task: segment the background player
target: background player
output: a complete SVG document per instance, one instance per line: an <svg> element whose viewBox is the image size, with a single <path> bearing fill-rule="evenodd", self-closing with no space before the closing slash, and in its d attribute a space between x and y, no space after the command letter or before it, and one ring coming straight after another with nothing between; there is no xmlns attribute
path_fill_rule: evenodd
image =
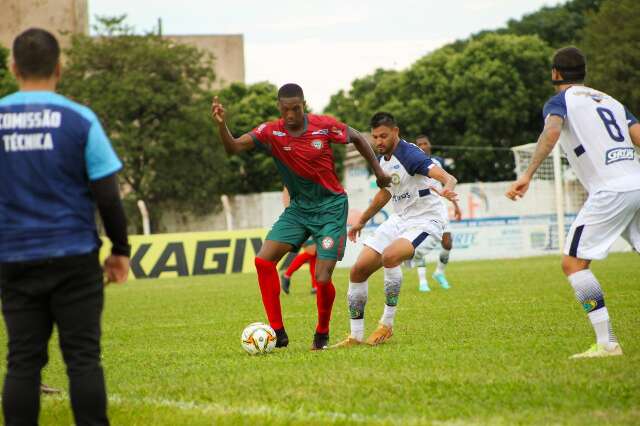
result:
<svg viewBox="0 0 640 426"><path fill-rule="evenodd" d="M401 263L414 257L415 251L424 245L436 246L441 240L445 219L442 215L440 195L433 193L429 188L428 177L436 179L444 185L441 195L451 200L457 196L453 191L457 180L434 163L415 145L400 139L395 117L385 112L378 112L371 119L372 136L376 150L382 156L379 160L383 170L392 176L392 185L387 189L380 189L357 223L349 231L349 237L354 243L365 225L390 199L393 203L394 213L384 223L377 228L373 236L367 239L355 264L351 269L348 296L351 330L350 336L334 347L348 347L360 344L364 341L364 313L368 295L368 278L377 270L384 266L384 288L386 299L383 316L378 327L366 342L372 345L381 344L393 335L393 325L402 279Z"/></svg>
<svg viewBox="0 0 640 426"><path fill-rule="evenodd" d="M596 334L596 343L584 353L576 354L571 358L598 357L622 355L622 350L613 332L601 285L589 268L591 260L605 258L612 244L621 235L638 251L640 251L640 165L633 145L640 146L640 125L635 117L618 101L603 93L583 85L586 74L586 61L582 52L573 46L559 49L554 55L551 76L557 94L549 99L543 110L545 125L530 164L523 176L513 183L506 195L513 200L525 195L535 172L559 141L573 170L589 195L569 231L562 261L562 268L573 288L577 298L587 313Z"/></svg>
<svg viewBox="0 0 640 426"><path fill-rule="evenodd" d="M453 248L452 239L452 235L449 229L449 219L448 208L441 198L441 204L446 222L441 244L441 249L437 266L432 276L440 285L444 289L451 288L445 275L445 269L449 261L450 252ZM420 291L430 291L426 276L426 261L425 257L421 252L415 257L411 263L417 265L417 269L419 278L419 287ZM444 160L440 157L432 156L432 148L429 138L425 135L419 135L416 139L416 145L426 153L439 167L444 168ZM450 200L454 208L454 219L458 222L461 218L461 211L457 200ZM442 191L442 184L436 180L430 178L430 185L438 191Z"/></svg>
<svg viewBox="0 0 640 426"><path fill-rule="evenodd" d="M281 113L281 119L263 124L236 139L226 127L224 106L215 97L212 104L211 114L218 127L220 137L228 154L234 154L255 148L269 153L273 158L291 197L291 202L269 232L255 260L262 300L270 323L277 335L277 347L287 346L288 339L282 319L280 300L280 285L276 264L288 251L297 250L311 235L318 245L316 270L318 322L311 349L323 349L327 347L329 336L329 325L335 292L331 279L336 262L343 257L346 237L346 224L348 209L347 197L335 172L333 153L329 143L353 143L372 168L380 186L387 186L391 179L385 175L376 159L371 147L360 133L331 117L304 113L305 103L302 88L296 84L286 84L278 90L278 107Z"/></svg>
<svg viewBox="0 0 640 426"><path fill-rule="evenodd" d="M314 239L310 238L302 245L302 251L298 253L286 270L280 275L282 290L288 295L290 291L291 279L292 275L303 265L308 262L311 282L312 286L311 290L311 294L317 294L317 284L315 278L315 272L317 257L317 248ZM285 208L289 206L290 202L290 197L288 191L285 186L282 193L283 203Z"/></svg>

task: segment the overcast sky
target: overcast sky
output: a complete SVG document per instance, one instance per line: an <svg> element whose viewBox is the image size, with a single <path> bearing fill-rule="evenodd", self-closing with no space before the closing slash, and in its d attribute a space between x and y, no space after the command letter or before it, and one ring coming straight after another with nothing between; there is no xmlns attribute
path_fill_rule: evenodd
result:
<svg viewBox="0 0 640 426"><path fill-rule="evenodd" d="M152 29L161 16L164 34L244 34L246 77L248 83L267 80L277 85L295 81L303 87L308 102L315 112L321 112L328 102L331 95L342 89L348 89L352 80L370 73L377 68L404 69L426 53L451 41L465 37L480 30L497 28L503 25L511 18L518 18L543 6L559 4L558 0L385 0L354 1L338 0L235 0L88 0L92 25L95 15L108 16L127 14L129 23L139 32Z"/></svg>

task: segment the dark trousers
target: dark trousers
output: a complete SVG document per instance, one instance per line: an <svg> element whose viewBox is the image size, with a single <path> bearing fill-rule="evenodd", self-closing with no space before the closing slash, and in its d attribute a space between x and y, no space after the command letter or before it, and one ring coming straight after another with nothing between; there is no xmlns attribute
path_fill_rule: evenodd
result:
<svg viewBox="0 0 640 426"><path fill-rule="evenodd" d="M0 284L3 315L8 335L7 371L1 400L6 425L33 425L38 424L41 371L48 361L48 343L55 323L58 329L60 347L67 367L70 397L76 425L108 425L106 392L103 372L100 361L101 315L104 301L102 273L97 253L18 263L0 263Z"/></svg>

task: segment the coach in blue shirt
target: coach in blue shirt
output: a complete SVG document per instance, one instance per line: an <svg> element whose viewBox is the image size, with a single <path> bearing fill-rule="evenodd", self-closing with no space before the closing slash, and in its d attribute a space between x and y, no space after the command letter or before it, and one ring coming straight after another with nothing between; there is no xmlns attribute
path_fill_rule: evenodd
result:
<svg viewBox="0 0 640 426"><path fill-rule="evenodd" d="M48 343L54 324L58 327L60 345L67 368L71 403L76 423L80 425L108 424L106 393L100 358L101 319L104 281L124 282L128 276L130 248L126 230L126 220L120 199L116 173L122 166L95 114L88 108L73 102L54 92L60 76L60 49L55 36L41 29L30 29L19 35L13 43L14 71L21 90L0 100L0 284L3 314L8 334L8 362L2 397L5 424L38 424L40 372L48 360ZM113 248L102 268L98 259L99 240L94 217L96 204Z"/></svg>

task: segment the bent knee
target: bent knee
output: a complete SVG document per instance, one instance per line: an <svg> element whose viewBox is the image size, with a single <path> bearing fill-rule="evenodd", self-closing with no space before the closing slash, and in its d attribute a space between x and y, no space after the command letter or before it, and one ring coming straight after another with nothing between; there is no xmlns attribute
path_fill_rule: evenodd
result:
<svg viewBox="0 0 640 426"><path fill-rule="evenodd" d="M384 251L382 255L382 263L385 268L394 268L400 265L403 261L402 257L395 253L390 253L386 251Z"/></svg>
<svg viewBox="0 0 640 426"><path fill-rule="evenodd" d="M365 270L360 266L356 264L351 268L350 273L350 281L354 283L360 283L365 281L369 278Z"/></svg>
<svg viewBox="0 0 640 426"><path fill-rule="evenodd" d="M563 271L566 276L569 276L575 273L585 269L589 268L590 260L581 259L570 256L565 255L562 260L561 265Z"/></svg>

